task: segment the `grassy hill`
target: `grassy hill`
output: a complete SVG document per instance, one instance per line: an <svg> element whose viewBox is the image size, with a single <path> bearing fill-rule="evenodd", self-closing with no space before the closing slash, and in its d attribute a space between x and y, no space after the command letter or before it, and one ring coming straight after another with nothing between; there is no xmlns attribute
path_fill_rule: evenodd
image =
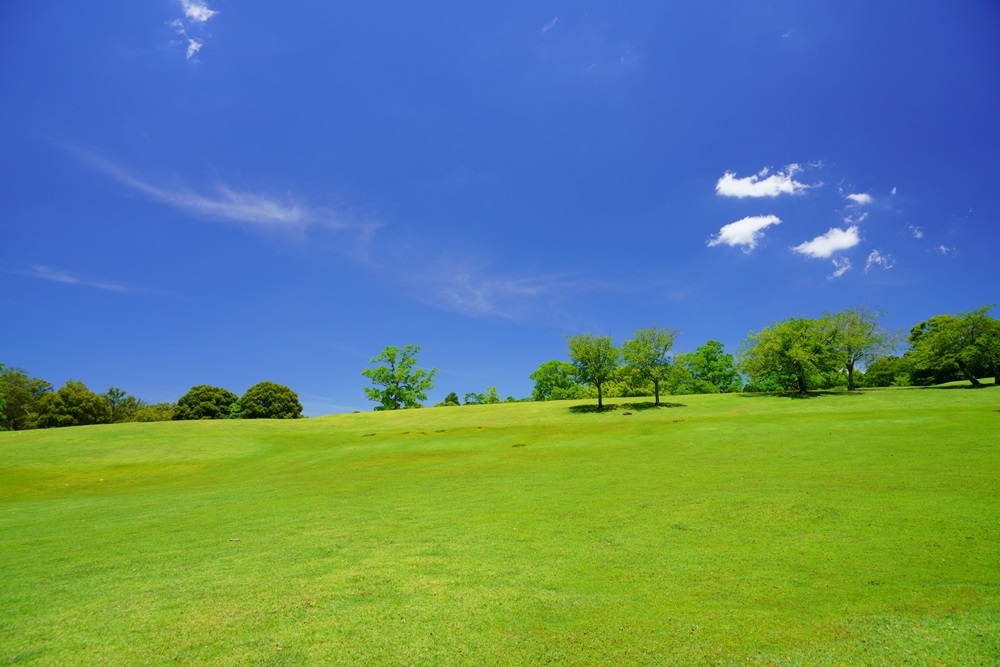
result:
<svg viewBox="0 0 1000 667"><path fill-rule="evenodd" d="M640 404L597 413L568 402L491 405L335 416L290 422L242 421L133 424L0 434L0 665L527 665L997 665L1000 651L1000 388L889 390L799 398L732 395L667 397L678 404L656 410Z"/></svg>

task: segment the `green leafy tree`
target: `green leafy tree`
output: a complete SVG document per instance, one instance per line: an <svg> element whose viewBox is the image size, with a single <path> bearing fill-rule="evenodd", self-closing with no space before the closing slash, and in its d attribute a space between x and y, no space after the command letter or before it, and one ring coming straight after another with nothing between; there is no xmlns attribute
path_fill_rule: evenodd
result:
<svg viewBox="0 0 1000 667"><path fill-rule="evenodd" d="M65 385L55 392L44 395L38 402L35 422L39 428L46 428L110 423L110 412L106 403L101 396L89 390L83 382L69 380Z"/></svg>
<svg viewBox="0 0 1000 667"><path fill-rule="evenodd" d="M3 371L5 367L4 363L0 363L0 431L6 430L6 401L4 393Z"/></svg>
<svg viewBox="0 0 1000 667"><path fill-rule="evenodd" d="M172 420L224 419L229 418L232 407L240 399L235 394L223 388L206 385L198 385L193 387L177 401L177 406L172 415Z"/></svg>
<svg viewBox="0 0 1000 667"><path fill-rule="evenodd" d="M676 362L687 367L691 378L693 393L725 393L741 391L743 385L743 381L736 367L734 357L724 351L724 346L720 341L710 340L693 352L685 355Z"/></svg>
<svg viewBox="0 0 1000 667"><path fill-rule="evenodd" d="M436 404L436 407L444 407L457 406L462 405L456 392L450 392L441 403Z"/></svg>
<svg viewBox="0 0 1000 667"><path fill-rule="evenodd" d="M115 423L122 420L120 413L116 412L117 408L121 405L128 395L124 390L116 387L111 387L101 396L108 406L110 415L110 422Z"/></svg>
<svg viewBox="0 0 1000 667"><path fill-rule="evenodd" d="M176 403L162 402L149 405L143 403L135 412L132 416L130 421L139 422L170 421L173 417L173 414L177 407Z"/></svg>
<svg viewBox="0 0 1000 667"><path fill-rule="evenodd" d="M588 394L587 387L578 383L575 377L575 369L572 363L559 360L552 360L542 364L529 377L535 384L532 394L532 398L537 401L576 399L586 398Z"/></svg>
<svg viewBox="0 0 1000 667"><path fill-rule="evenodd" d="M602 389L604 385L613 379L620 364L621 351L614 345L610 336L598 336L591 334L583 334L575 336L570 336L566 338L569 349L569 354L574 370L574 376L579 383L593 386L597 390L598 409L603 409L603 396Z"/></svg>
<svg viewBox="0 0 1000 667"><path fill-rule="evenodd" d="M232 415L244 419L293 419L302 417L302 407L296 393L286 386L267 381L251 386L235 405L238 406Z"/></svg>
<svg viewBox="0 0 1000 667"><path fill-rule="evenodd" d="M798 317L781 321L748 336L740 352L740 366L745 374L751 377L751 388L758 390L786 389L796 387L800 395L808 391L808 378L836 370L837 362L832 345L833 331L821 321Z"/></svg>
<svg viewBox="0 0 1000 667"><path fill-rule="evenodd" d="M3 415L3 426L8 430L22 430L35 427L35 416L37 412L38 403L42 397L52 392L52 385L46 381L30 377L24 369L13 367L5 367L0 374L0 392L6 404L6 408Z"/></svg>
<svg viewBox="0 0 1000 667"><path fill-rule="evenodd" d="M859 306L832 314L824 314L826 325L832 328L833 338L832 350L842 368L847 370L847 388L849 392L856 389L854 374L857 366L865 366L890 353L895 349L900 339L898 334L885 328L882 322L883 316L881 311L863 306Z"/></svg>
<svg viewBox="0 0 1000 667"><path fill-rule="evenodd" d="M433 388L433 382L437 369L425 370L416 368L417 356L421 348L415 345L408 345L402 348L388 345L380 355L371 359L370 363L383 365L363 370L362 375L370 380L374 386L364 389L369 399L381 403L375 410L392 410L421 407L421 401L427 400L426 391Z"/></svg>
<svg viewBox="0 0 1000 667"><path fill-rule="evenodd" d="M658 327L634 330L633 338L623 344L622 355L627 366L633 370L638 377L652 383L654 394L654 405L660 406L660 387L670 374L672 363L670 352L677 334L676 330Z"/></svg>
<svg viewBox="0 0 1000 667"><path fill-rule="evenodd" d="M868 365L863 377L862 386L869 387L908 386L911 381L913 370L912 364L909 358L890 355L876 359Z"/></svg>
<svg viewBox="0 0 1000 667"><path fill-rule="evenodd" d="M990 306L984 306L974 311L955 315L938 315L911 328L910 339L912 358L917 369L938 369L938 374L950 365L956 365L963 376L974 386L981 386L976 374L983 373L992 373L995 378L1000 371L1000 322L989 316Z"/></svg>

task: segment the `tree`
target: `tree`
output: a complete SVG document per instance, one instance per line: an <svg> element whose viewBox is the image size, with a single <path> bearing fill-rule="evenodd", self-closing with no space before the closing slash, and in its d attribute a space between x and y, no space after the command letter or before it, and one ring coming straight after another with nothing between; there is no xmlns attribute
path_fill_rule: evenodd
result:
<svg viewBox="0 0 1000 667"><path fill-rule="evenodd" d="M905 357L889 356L879 358L868 364L863 377L863 386L870 387L909 386L912 380L913 368L910 358Z"/></svg>
<svg viewBox="0 0 1000 667"><path fill-rule="evenodd" d="M6 416L6 400L4 396L4 383L2 378L5 365L0 362L0 431L5 430Z"/></svg>
<svg viewBox="0 0 1000 667"><path fill-rule="evenodd" d="M56 392L45 394L38 402L36 423L39 428L45 428L109 423L110 419L110 411L102 397L89 390L83 382L70 380Z"/></svg>
<svg viewBox="0 0 1000 667"><path fill-rule="evenodd" d="M6 409L3 416L3 426L8 430L22 430L34 427L34 416L37 412L38 403L42 397L52 392L52 385L46 381L35 378L30 378L25 370L17 367L5 367L0 374L0 393L6 403Z"/></svg>
<svg viewBox="0 0 1000 667"><path fill-rule="evenodd" d="M140 422L170 421L177 406L177 404L166 402L149 405L142 404L131 417L131 421Z"/></svg>
<svg viewBox="0 0 1000 667"><path fill-rule="evenodd" d="M612 379L620 363L620 350L614 345L610 336L601 337L590 334L575 335L566 337L569 348L569 355L574 368L574 375L577 381L583 384L592 385L597 389L598 409L603 409L602 385Z"/></svg>
<svg viewBox="0 0 1000 667"><path fill-rule="evenodd" d="M232 416L244 419L256 419L260 418L277 419L293 419L302 417L302 407L296 393L286 386L267 381L251 386L236 404L236 408L232 412Z"/></svg>
<svg viewBox="0 0 1000 667"><path fill-rule="evenodd" d="M575 399L586 398L588 393L586 387L578 383L575 378L575 369L572 363L559 360L552 360L544 363L528 377L536 383L531 396L537 401Z"/></svg>
<svg viewBox="0 0 1000 667"><path fill-rule="evenodd" d="M846 369L848 377L847 391L855 390L854 371L858 365L866 366L879 358L888 354L894 350L900 338L897 333L886 330L881 321L883 315L881 311L871 309L865 306L859 306L832 314L826 313L824 317L827 325L833 329L833 351L841 367Z"/></svg>
<svg viewBox="0 0 1000 667"><path fill-rule="evenodd" d="M172 420L223 419L229 418L232 406L240 399L235 394L223 388L206 385L198 385L193 387L178 400L176 409L172 415Z"/></svg>
<svg viewBox="0 0 1000 667"><path fill-rule="evenodd" d="M370 363L383 365L363 370L362 375L370 379L374 387L365 388L365 392L369 399L381 403L375 410L392 410L421 407L421 401L427 400L426 391L433 388L433 381L437 368L426 371L415 367L420 346L408 345L402 348L388 345L379 356L371 359Z"/></svg>
<svg viewBox="0 0 1000 667"><path fill-rule="evenodd" d="M736 368L733 355L726 353L721 342L714 340L710 340L692 352L674 361L688 368L692 385L693 393L726 393L740 391L743 386L743 380Z"/></svg>
<svg viewBox="0 0 1000 667"><path fill-rule="evenodd" d="M116 413L116 409L122 402L126 398L127 394L124 390L116 387L111 387L102 396L109 408L111 422L121 421Z"/></svg>
<svg viewBox="0 0 1000 667"><path fill-rule="evenodd" d="M910 339L915 367L919 369L943 369L952 364L958 367L962 375L974 386L981 386L976 373L991 373L996 377L1000 372L1000 322L988 315L992 306L985 306L968 313L935 316L911 329Z"/></svg>
<svg viewBox="0 0 1000 667"><path fill-rule="evenodd" d="M672 361L669 354L677 334L675 330L658 327L647 328L634 331L634 338L625 342L622 348L622 354L626 364L634 370L638 376L652 382L654 393L654 405L660 406L660 384L667 379L671 369Z"/></svg>
<svg viewBox="0 0 1000 667"><path fill-rule="evenodd" d="M435 407L442 407L457 406L462 405L456 392L450 392L441 403L437 403Z"/></svg>
<svg viewBox="0 0 1000 667"><path fill-rule="evenodd" d="M751 386L759 390L797 387L799 394L806 394L808 387L807 379L811 376L836 370L837 361L832 348L832 330L820 321L797 317L781 321L748 336L740 352L740 367L751 379Z"/></svg>

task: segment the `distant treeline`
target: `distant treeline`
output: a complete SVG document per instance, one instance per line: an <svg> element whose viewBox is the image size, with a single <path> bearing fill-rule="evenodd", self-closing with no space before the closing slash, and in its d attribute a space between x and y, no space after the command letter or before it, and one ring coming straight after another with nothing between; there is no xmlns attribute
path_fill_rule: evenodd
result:
<svg viewBox="0 0 1000 667"><path fill-rule="evenodd" d="M239 418L298 418L302 416L302 407L296 394L287 387L270 382L262 382L251 387L241 398L222 388L205 385L194 386L175 403L167 402L150 404L114 386L100 395L92 391L81 381L70 380L56 391L48 381L31 377L25 369L0 365L0 430L21 430L82 425L198 419Z"/></svg>

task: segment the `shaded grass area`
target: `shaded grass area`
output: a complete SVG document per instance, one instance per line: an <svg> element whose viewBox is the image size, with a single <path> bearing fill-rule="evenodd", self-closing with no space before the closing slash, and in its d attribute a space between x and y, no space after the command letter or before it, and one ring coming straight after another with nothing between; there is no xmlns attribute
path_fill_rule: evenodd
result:
<svg viewBox="0 0 1000 667"><path fill-rule="evenodd" d="M1000 457L996 441L1000 404L994 392L885 391L790 402L779 397L685 396L683 405L653 410L620 403L603 412L573 410L588 403L513 404L337 416L299 421L142 424L0 434L0 664L57 665L213 664L224 665L386 664L911 665L993 665L1000 659Z"/></svg>

